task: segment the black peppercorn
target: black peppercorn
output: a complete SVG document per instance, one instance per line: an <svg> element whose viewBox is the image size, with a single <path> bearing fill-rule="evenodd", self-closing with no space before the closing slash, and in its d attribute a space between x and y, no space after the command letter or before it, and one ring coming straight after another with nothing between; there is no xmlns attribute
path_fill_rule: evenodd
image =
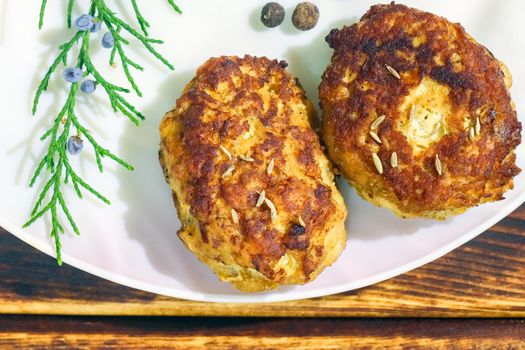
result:
<svg viewBox="0 0 525 350"><path fill-rule="evenodd" d="M309 2L302 2L297 5L293 13L292 18L292 22L295 27L300 30L305 31L309 30L315 27L318 21L319 17L319 11L316 5Z"/></svg>
<svg viewBox="0 0 525 350"><path fill-rule="evenodd" d="M261 14L261 22L267 27L273 28L279 25L283 22L285 15L285 11L283 7L279 4L275 2L270 2L265 5L262 9Z"/></svg>

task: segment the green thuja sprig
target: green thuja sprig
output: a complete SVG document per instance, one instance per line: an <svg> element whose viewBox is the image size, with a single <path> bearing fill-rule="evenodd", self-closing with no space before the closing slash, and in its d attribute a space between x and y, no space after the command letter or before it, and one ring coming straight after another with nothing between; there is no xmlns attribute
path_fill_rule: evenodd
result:
<svg viewBox="0 0 525 350"><path fill-rule="evenodd" d="M57 263L62 264L60 235L66 231L59 215L60 211L64 214L73 231L79 236L80 231L64 198L63 190L65 185L71 184L78 197L82 198L84 192L89 192L106 204L110 204L109 200L87 182L75 171L70 162L68 152L68 143L72 135L80 139L85 139L93 150L99 171L103 172L104 168L102 160L107 157L129 170L134 170L131 165L100 144L92 133L84 126L76 112L76 100L80 87L80 81L71 83L65 103L54 119L52 125L39 139L44 142L48 142L47 152L39 162L29 184L32 188L40 178L45 183L31 211L30 218L23 226L27 227L45 215L50 215L51 223L50 237L55 241ZM136 125L145 118L125 97L131 90L112 83L102 75L93 62L90 53L90 38L93 33L89 30L78 30L74 33L71 39L59 46L59 52L45 74L36 91L32 109L33 115L37 113L40 97L48 88L49 81L61 66L68 66L68 56L76 46L81 45L74 66L82 71L83 77L91 76L97 85L101 86L108 98L114 112L120 112ZM135 0L131 1L141 32L115 14L106 4L105 0L92 0L89 13L95 20L104 23L114 40L114 45L110 54L110 64L114 64L115 57L119 58L123 71L132 89L139 97L142 93L133 77L131 68L143 71L143 67L129 58L124 48L131 43L122 36L121 32L125 31L138 41L150 54L172 70L174 66L154 48L153 44L163 44L161 40L150 38L147 30L150 26L140 11ZM68 0L66 18L68 29L73 25L71 19L75 0ZM43 26L47 0L42 0L39 15L39 29ZM179 14L180 10L172 0L168 0L168 4Z"/></svg>

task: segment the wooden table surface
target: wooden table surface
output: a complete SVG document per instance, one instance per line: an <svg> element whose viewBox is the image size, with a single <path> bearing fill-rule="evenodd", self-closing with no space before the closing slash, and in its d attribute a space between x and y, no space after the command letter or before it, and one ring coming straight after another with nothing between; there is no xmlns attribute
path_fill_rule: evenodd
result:
<svg viewBox="0 0 525 350"><path fill-rule="evenodd" d="M53 260L0 229L0 348L115 348L158 348L176 346L181 349L194 347L227 349L246 346L261 348L291 347L312 349L386 346L436 348L459 348L463 347L525 349L525 319L525 291L525 205L475 239L436 261L403 275L369 287L332 296L291 302L241 305L194 302L154 295L120 286L67 266L58 268Z"/></svg>

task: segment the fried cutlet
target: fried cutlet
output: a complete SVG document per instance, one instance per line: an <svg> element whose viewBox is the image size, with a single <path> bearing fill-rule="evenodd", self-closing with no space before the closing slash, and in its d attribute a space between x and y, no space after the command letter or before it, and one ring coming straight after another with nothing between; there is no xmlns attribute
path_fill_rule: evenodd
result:
<svg viewBox="0 0 525 350"><path fill-rule="evenodd" d="M513 178L521 171L516 165L515 149L521 142L521 126L509 93L511 78L507 69L489 50L475 41L462 26L427 12L392 3L374 6L354 25L332 30L326 39L334 51L330 64L324 73L320 87L320 102L323 112L323 135L330 157L361 196L376 205L388 208L403 217L419 217L443 219L483 203L501 200L505 192L513 188Z"/></svg>
<svg viewBox="0 0 525 350"><path fill-rule="evenodd" d="M343 199L335 185L331 164L323 153L317 135L309 125L315 114L313 107L296 81L284 68L287 64L264 58L245 56L212 58L203 64L178 100L174 109L166 114L160 126L161 139L160 160L167 180L170 186L182 226L177 235L191 251L223 280L244 291L260 291L275 288L282 284L303 284L312 280L325 268L336 260L345 246L346 234L344 223L347 213Z"/></svg>

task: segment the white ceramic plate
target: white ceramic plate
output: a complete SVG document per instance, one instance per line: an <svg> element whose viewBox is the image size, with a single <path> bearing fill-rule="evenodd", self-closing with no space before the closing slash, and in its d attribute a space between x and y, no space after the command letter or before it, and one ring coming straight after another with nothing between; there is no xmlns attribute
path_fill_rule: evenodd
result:
<svg viewBox="0 0 525 350"><path fill-rule="evenodd" d="M481 233L520 205L525 200L525 185L523 173L515 179L516 188L507 194L506 200L473 209L461 216L442 222L399 219L386 210L373 207L356 196L344 182L339 182L351 214L347 223L349 243L339 260L308 285L289 287L268 293L244 294L217 280L211 271L184 248L176 235L179 222L157 160L159 122L164 112L169 110L198 65L211 56L227 54L253 54L288 60L292 73L299 76L310 97L315 100L318 82L331 54L323 39L330 29L355 22L373 2L361 0L317 0L321 15L318 26L309 32L298 32L290 25L290 14L298 0L282 0L288 14L284 25L271 30L263 28L257 19L264 1L231 0L227 1L178 1L185 13L180 16L171 12L163 0L150 0L144 7L145 16L152 22L152 34L167 41L159 50L176 64L176 72L170 72L133 47L133 57L146 65L146 72L135 75L145 94L143 99L132 98L149 119L138 129L120 115L115 116L108 108L102 88L91 96L81 98L79 114L102 143L132 163L137 168L132 174L106 161L107 169L102 175L97 172L91 152L87 151L73 161L79 172L113 201L109 207L88 196L80 202L69 189L66 196L82 232L79 238L67 233L62 239L65 262L93 274L124 285L156 293L188 299L221 302L254 302L277 301L314 297L360 288L400 274L436 259ZM43 155L44 145L37 139L50 124L64 99L65 84L59 75L52 78L49 92L44 94L38 115L31 117L30 106L37 83L55 56L58 44L69 38L72 32L65 29L63 1L49 2L43 31L37 31L38 1L0 0L0 225L21 239L47 254L54 254L49 235L49 222L42 220L27 229L21 229L37 194L26 186L37 161ZM520 115L525 115L525 22L522 17L525 12L525 2L518 0L496 1L492 0L443 1L410 1L406 3L462 23L469 32L508 65L514 77L512 94ZM107 67L108 52L93 41L97 65ZM115 81L125 83L117 69L102 70ZM525 169L523 147L517 151L519 166ZM123 16L130 17L130 11L121 5L117 10Z"/></svg>

